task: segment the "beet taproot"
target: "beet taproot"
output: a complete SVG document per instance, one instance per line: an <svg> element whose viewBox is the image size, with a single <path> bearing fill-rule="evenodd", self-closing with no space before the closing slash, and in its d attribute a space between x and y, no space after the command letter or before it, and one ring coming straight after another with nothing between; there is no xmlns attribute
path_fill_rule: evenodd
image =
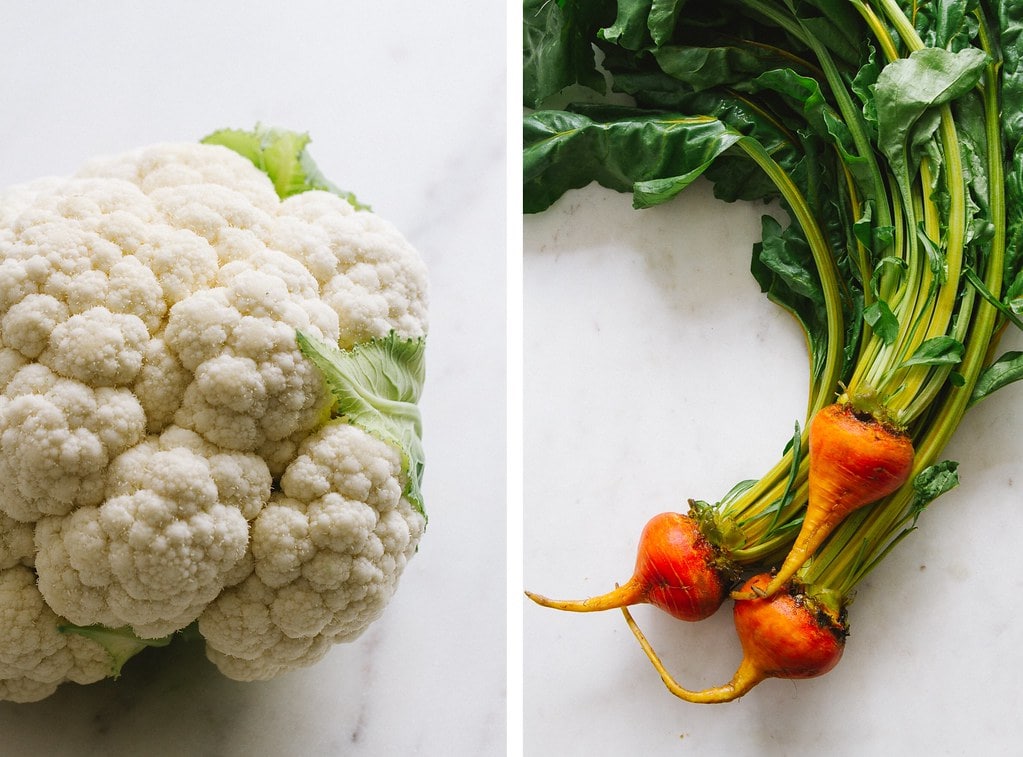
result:
<svg viewBox="0 0 1023 757"><path fill-rule="evenodd" d="M731 584L726 563L715 548L703 535L696 520L686 514L675 512L663 512L650 519L641 533L633 575L625 583L604 594L584 599L563 600L550 598L528 591L524 592L530 599L542 606L572 612L595 612L643 603L652 604L676 618L687 621L702 620L717 611L726 597Z"/></svg>

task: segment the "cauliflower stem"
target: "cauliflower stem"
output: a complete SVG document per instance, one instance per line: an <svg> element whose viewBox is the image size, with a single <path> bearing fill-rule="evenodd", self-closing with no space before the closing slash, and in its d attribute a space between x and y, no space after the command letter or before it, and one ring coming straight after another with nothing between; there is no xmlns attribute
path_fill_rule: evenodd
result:
<svg viewBox="0 0 1023 757"><path fill-rule="evenodd" d="M168 646L176 636L184 634L185 630L156 639L141 639L128 627L124 627L113 629L98 625L82 626L71 624L60 624L57 629L63 634L77 634L98 643L109 655L111 663L109 676L115 678L119 677L123 666L127 661L147 648Z"/></svg>

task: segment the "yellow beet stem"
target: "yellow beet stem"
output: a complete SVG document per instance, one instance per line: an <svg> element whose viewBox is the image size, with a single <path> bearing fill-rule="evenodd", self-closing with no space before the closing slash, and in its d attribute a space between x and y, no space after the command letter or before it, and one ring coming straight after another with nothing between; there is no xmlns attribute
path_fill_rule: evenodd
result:
<svg viewBox="0 0 1023 757"><path fill-rule="evenodd" d="M906 481L911 472L914 456L912 439L875 415L856 408L873 400L870 394L844 397L819 411L811 421L809 432L808 502L800 531L777 573L766 586L732 593L732 598L740 600L771 596L789 581L849 514L892 493Z"/></svg>
<svg viewBox="0 0 1023 757"><path fill-rule="evenodd" d="M844 510L823 510L828 517L810 520L805 519L798 535L781 566L768 584L762 588L758 587L749 591L736 591L731 593L731 598L738 600L745 600L772 596L794 577L799 570L834 530L847 514ZM822 510L808 507L808 515Z"/></svg>
<svg viewBox="0 0 1023 757"><path fill-rule="evenodd" d="M744 656L738 668L729 683L719 686L697 691L687 689L680 685L666 668L639 627L626 607L620 608L630 628L667 688L673 695L685 701L703 704L713 704L730 702L746 694L767 677L756 667L750 659Z"/></svg>
<svg viewBox="0 0 1023 757"><path fill-rule="evenodd" d="M594 612L617 608L646 601L645 591L640 581L631 578L629 581L604 594L584 599L577 599L567 600L550 598L528 591L524 592L526 596L538 605L554 609L573 612Z"/></svg>

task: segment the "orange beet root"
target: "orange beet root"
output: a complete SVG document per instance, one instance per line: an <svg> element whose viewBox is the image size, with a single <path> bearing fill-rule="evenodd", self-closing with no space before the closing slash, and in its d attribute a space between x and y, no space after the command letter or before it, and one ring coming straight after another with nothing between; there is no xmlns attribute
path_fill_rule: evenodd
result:
<svg viewBox="0 0 1023 757"><path fill-rule="evenodd" d="M857 412L852 401L840 401L822 408L812 419L809 431L808 503L800 531L785 560L772 580L760 590L765 597L773 594L789 581L836 527L851 513L894 492L906 482L910 474L914 458L914 448L909 436L867 413ZM741 591L733 594L735 599L750 599L752 594Z"/></svg>
<svg viewBox="0 0 1023 757"><path fill-rule="evenodd" d="M540 605L565 611L588 612L619 608L640 603L651 603L680 620L695 621L708 617L720 607L727 593L728 581L717 566L719 559L717 551L703 536L695 520L684 514L668 512L654 516L647 524L641 535L634 572L626 583L605 594L581 600L564 600L552 599L527 591L526 595Z"/></svg>
<svg viewBox="0 0 1023 757"><path fill-rule="evenodd" d="M738 699L767 678L799 679L820 676L834 668L841 659L847 632L844 621L838 613L828 610L787 584L788 590L776 592L770 597L736 601L733 610L733 620L743 651L743 658L730 683L696 692L682 687L665 668L627 609L623 609L627 622L667 687L673 694L684 700L697 703L722 703ZM754 594L772 581L770 574L758 574L745 583L743 590Z"/></svg>

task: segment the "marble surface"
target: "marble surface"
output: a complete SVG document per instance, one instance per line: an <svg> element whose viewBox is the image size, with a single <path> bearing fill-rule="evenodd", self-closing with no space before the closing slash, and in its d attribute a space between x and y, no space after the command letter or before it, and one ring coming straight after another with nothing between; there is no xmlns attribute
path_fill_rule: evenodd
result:
<svg viewBox="0 0 1023 757"><path fill-rule="evenodd" d="M795 323L761 295L747 268L763 207L719 204L702 182L666 206L635 212L628 197L594 187L570 193L545 213L524 221L523 571L525 588L553 596L581 597L604 592L631 575L638 533L648 517L661 510L684 509L687 497L715 501L740 480L759 476L775 460L805 409L807 370L804 343ZM559 613L522 600L524 673L523 746L528 755L922 755L1015 754L1023 734L1016 693L1023 666L1016 595L1023 584L1023 554L1019 550L1023 388L1012 387L972 409L945 453L960 462L961 486L931 505L914 532L863 582L850 612L852 629L843 661L827 676L800 682L769 680L738 702L714 706L683 703L668 694L617 611L595 614ZM727 609L702 623L684 624L644 605L634 613L671 672L692 689L728 682L740 656ZM1002 346L1020 348L1017 333Z"/></svg>
<svg viewBox="0 0 1023 757"><path fill-rule="evenodd" d="M425 489L431 524L385 615L354 644L336 647L319 665L267 683L243 684L223 679L195 647L169 651L167 658L135 658L117 682L65 687L47 701L30 705L0 704L1 752L11 756L112 755L432 755L503 755L506 741L505 620L505 340L505 26L501 5L460 0L438 4L335 2L324 0L85 4L66 0L46 3L6 2L0 14L5 40L0 52L1 185L71 172L86 158L164 140L192 140L223 126L250 127L257 121L311 132L313 155L323 171L404 231L431 268L431 337L423 409L428 460Z"/></svg>

